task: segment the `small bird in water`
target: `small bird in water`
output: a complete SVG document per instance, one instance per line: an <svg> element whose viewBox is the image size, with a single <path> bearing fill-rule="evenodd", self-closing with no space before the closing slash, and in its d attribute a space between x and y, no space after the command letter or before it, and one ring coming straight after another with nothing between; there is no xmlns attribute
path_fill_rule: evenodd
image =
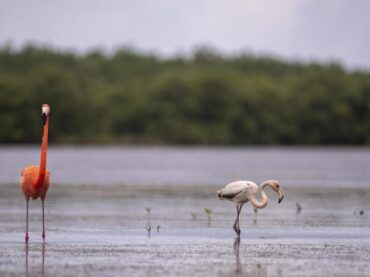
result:
<svg viewBox="0 0 370 277"><path fill-rule="evenodd" d="M254 182L248 181L238 181L230 183L224 188L218 191L218 196L220 200L226 199L236 203L237 214L233 228L239 238L241 232L239 222L239 217L241 210L243 206L246 202L250 201L253 206L258 209L261 209L266 207L268 203L268 198L264 191L265 187L269 187L278 194L279 199L278 203L281 203L284 197L284 193L279 184L277 180L270 180L262 183L260 187L261 189L261 201L257 200L256 195L259 188Z"/></svg>
<svg viewBox="0 0 370 277"><path fill-rule="evenodd" d="M43 228L42 237L45 241L44 205L44 201L49 187L50 181L50 172L46 168L47 151L48 141L48 134L49 120L50 108L48 104L43 104L41 108L42 110L43 133L41 151L41 157L39 166L33 165L27 166L22 170L20 178L20 185L26 200L26 233L25 238L26 244L29 240L28 229L28 208L30 199L36 200L36 199L40 198L42 202L42 220Z"/></svg>

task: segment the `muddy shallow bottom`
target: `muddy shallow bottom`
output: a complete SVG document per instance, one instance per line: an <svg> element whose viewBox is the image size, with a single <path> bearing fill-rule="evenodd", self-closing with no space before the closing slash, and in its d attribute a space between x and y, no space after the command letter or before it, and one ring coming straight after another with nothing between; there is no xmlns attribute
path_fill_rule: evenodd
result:
<svg viewBox="0 0 370 277"><path fill-rule="evenodd" d="M276 196L269 192L270 200L268 207L255 215L249 204L243 208L241 219L242 234L240 241L236 240L232 228L235 212L233 203L218 200L215 196L216 187L173 187L159 186L155 187L133 186L61 186L51 188L46 204L46 218L47 236L44 244L41 238L41 202L35 201L30 202L30 242L26 247L24 240L25 203L17 185L0 186L0 276L18 276L26 273L30 276L73 276L80 275L93 276L112 275L140 276L175 275L192 276L227 276L231 275L274 276L370 276L370 189L342 189L286 188L286 198L278 206ZM204 207L213 210L210 222L204 212ZM297 214L296 203L303 209Z"/></svg>

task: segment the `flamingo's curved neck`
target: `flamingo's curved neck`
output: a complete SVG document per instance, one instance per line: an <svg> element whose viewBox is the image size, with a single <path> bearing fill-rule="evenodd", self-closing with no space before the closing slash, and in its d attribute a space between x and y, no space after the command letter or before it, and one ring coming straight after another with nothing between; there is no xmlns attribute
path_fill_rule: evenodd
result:
<svg viewBox="0 0 370 277"><path fill-rule="evenodd" d="M48 140L48 130L49 122L49 118L48 115L45 123L44 126L42 141L41 152L40 164L38 177L36 182L35 186L37 190L41 188L44 182L46 169L47 152Z"/></svg>
<svg viewBox="0 0 370 277"><path fill-rule="evenodd" d="M253 195L250 197L250 201L252 205L256 208L261 209L266 207L268 203L268 198L264 191L265 187L269 185L269 184L270 183L266 182L261 185L261 201L258 200L255 195Z"/></svg>

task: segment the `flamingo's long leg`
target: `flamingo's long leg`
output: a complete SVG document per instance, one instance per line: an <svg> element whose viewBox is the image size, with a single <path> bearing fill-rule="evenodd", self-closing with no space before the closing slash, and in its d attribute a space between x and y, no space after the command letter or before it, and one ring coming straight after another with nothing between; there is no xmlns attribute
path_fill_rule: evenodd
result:
<svg viewBox="0 0 370 277"><path fill-rule="evenodd" d="M239 238L241 232L240 227L240 222L239 218L240 214L243 204L241 203L242 204L238 204L238 208L237 219L237 229L238 231L237 232Z"/></svg>
<svg viewBox="0 0 370 277"><path fill-rule="evenodd" d="M234 230L238 236L238 238L240 234L239 223L239 217L241 206L242 205L238 204L236 206L237 214L233 228L234 228Z"/></svg>
<svg viewBox="0 0 370 277"><path fill-rule="evenodd" d="M237 233L238 233L237 228L238 219L239 209L239 204L237 204L236 207L237 214L235 220L233 227L234 231Z"/></svg>
<svg viewBox="0 0 370 277"><path fill-rule="evenodd" d="M43 228L42 237L45 241L45 228L44 213L44 200L42 200L42 220Z"/></svg>
<svg viewBox="0 0 370 277"><path fill-rule="evenodd" d="M28 211L29 203L29 199L27 199L26 202L26 230L25 241L27 244L29 239L28 230Z"/></svg>

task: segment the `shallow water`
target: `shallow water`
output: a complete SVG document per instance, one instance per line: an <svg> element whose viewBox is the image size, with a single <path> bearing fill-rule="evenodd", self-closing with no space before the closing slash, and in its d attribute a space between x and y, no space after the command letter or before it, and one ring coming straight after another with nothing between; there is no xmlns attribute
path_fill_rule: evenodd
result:
<svg viewBox="0 0 370 277"><path fill-rule="evenodd" d="M241 219L242 236L239 243L235 239L232 226L235 215L235 208L232 203L218 200L215 196L216 187L212 186L105 186L90 185L84 186L51 186L46 205L47 237L44 245L41 239L41 201L31 201L30 206L30 242L27 248L24 243L25 202L17 185L0 185L0 276L17 276L21 275L36 276L42 273L46 276L122 276L158 276L216 276L243 275L262 276L370 276L370 189L286 188L286 196L281 204L277 204L276 196L268 192L271 199L267 208L258 211L256 219L251 207L247 205L243 208ZM210 223L203 210L209 207L213 212ZM302 210L297 214L296 203L300 203ZM197 213L197 220L193 219L191 213ZM152 227L149 235L147 228L148 224ZM146 207L151 208L151 215L146 211Z"/></svg>
<svg viewBox="0 0 370 277"><path fill-rule="evenodd" d="M268 179L278 179L282 184L291 186L364 187L370 188L370 148L327 148L323 147L295 148L287 147L283 148L269 147L232 148L176 147L77 147L50 147L48 154L48 167L52 174L52 180L53 184L74 185L140 184L146 186L167 184L176 185L223 185L233 180L244 179L252 180L258 183ZM21 169L26 165L39 163L39 147L29 146L0 146L0 184L14 183L18 182Z"/></svg>

